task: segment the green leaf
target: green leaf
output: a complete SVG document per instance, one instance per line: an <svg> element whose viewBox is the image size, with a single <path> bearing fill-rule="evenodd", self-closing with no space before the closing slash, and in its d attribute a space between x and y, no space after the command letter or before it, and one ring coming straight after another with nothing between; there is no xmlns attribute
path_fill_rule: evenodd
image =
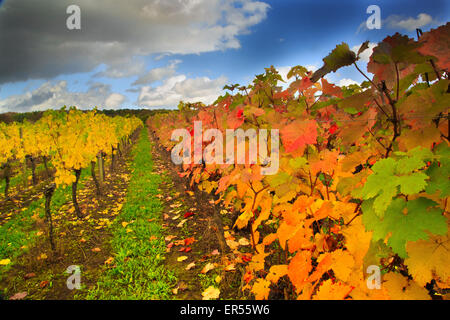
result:
<svg viewBox="0 0 450 320"><path fill-rule="evenodd" d="M336 46L328 56L323 59L324 63L323 67L318 70L312 75L311 80L312 82L316 82L320 78L333 71L334 72L338 70L339 68L353 64L357 59L355 52L351 51L347 43L343 43Z"/></svg>
<svg viewBox="0 0 450 320"><path fill-rule="evenodd" d="M276 175L270 175L266 176L267 181L272 188L279 186L288 182L291 180L291 176L287 173L283 171L279 171Z"/></svg>
<svg viewBox="0 0 450 320"><path fill-rule="evenodd" d="M407 254L405 246L408 241L416 241L422 239L427 240L428 236L427 232L440 235L447 234L447 220L442 214L442 210L437 207L437 203L429 199L424 198L420 198L406 202L403 198L396 198L391 203L387 209L384 218L380 219L376 214L373 208L373 199L364 201L362 205L363 215L362 219L366 229L373 232L373 236L372 241L384 240L390 234L387 244L396 253L402 258L406 258Z"/></svg>
<svg viewBox="0 0 450 320"><path fill-rule="evenodd" d="M406 195L412 195L418 193L423 190L427 184L425 180L429 178L427 175L421 172L417 172L410 175L399 177L398 178L401 193L405 194Z"/></svg>
<svg viewBox="0 0 450 320"><path fill-rule="evenodd" d="M450 173L450 148L446 143L442 143L436 147L436 154L438 161L434 161L426 171L426 174L431 178L425 190L429 194L433 194L440 191L440 198L445 198L450 196L450 183L449 179Z"/></svg>
<svg viewBox="0 0 450 320"><path fill-rule="evenodd" d="M382 241L384 240L380 240L376 241L371 241L370 246L364 258L363 264L364 266L364 270L366 270L369 265L381 265L380 261L382 258L386 258L390 256L392 252L392 250Z"/></svg>
<svg viewBox="0 0 450 320"><path fill-rule="evenodd" d="M336 46L336 48L326 57L322 60L326 63L325 64L330 70L334 72L338 70L339 68L353 64L356 60L356 56L354 52L350 50L348 44L344 43Z"/></svg>
<svg viewBox="0 0 450 320"><path fill-rule="evenodd" d="M305 166L307 164L307 160L305 158L301 157L297 157L289 160L289 165L294 169L298 169Z"/></svg>
<svg viewBox="0 0 450 320"><path fill-rule="evenodd" d="M391 158L383 159L374 164L372 168L373 174L369 176L362 190L362 197L365 201L374 197L373 208L377 216L381 218L385 215L385 211L393 199L399 192L405 195L411 195L416 194L424 190L427 186L429 177L424 171L416 172L418 170L423 168L426 164L424 160L434 157L430 151L423 148L415 148L406 154L397 152L396 155L401 157L397 160Z"/></svg>

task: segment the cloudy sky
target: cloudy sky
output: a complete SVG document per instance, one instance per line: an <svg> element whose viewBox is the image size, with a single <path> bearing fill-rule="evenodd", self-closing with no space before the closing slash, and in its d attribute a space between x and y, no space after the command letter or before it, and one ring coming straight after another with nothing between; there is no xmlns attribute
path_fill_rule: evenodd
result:
<svg viewBox="0 0 450 320"><path fill-rule="evenodd" d="M444 0L420 1L412 0L243 0L129 0L125 1L107 0L0 0L0 112L14 111L19 112L58 108L64 105L75 105L82 109L96 107L109 109L122 108L174 108L180 100L210 103L221 93L224 85L232 83L246 84L272 64L285 76L290 67L301 64L312 69L322 66L322 60L338 43L347 42L355 51L366 39L375 43L397 31L415 38L416 27L425 31L450 21L449 1ZM347 84L363 81L362 77L352 68L348 67L328 76L330 82ZM367 6L375 4L381 8L382 26L380 30L368 30L365 26ZM81 10L81 30L69 30L65 24L68 17L67 6L77 4ZM363 59L368 59L369 51Z"/></svg>

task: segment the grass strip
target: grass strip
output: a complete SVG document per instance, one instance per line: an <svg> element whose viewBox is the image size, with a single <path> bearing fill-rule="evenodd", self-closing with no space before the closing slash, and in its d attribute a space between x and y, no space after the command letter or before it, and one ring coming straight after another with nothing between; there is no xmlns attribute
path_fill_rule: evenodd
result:
<svg viewBox="0 0 450 320"><path fill-rule="evenodd" d="M164 239L161 214L162 210L162 204L156 196L158 192L158 187L161 182L161 177L153 172L153 162L150 151L152 146L149 140L146 129L142 129L139 140L133 151L133 157L132 172L125 203L120 214L111 226L113 234L112 247L114 254L114 261L111 265L103 274L99 280L96 287L88 290L86 299L113 300L140 300L171 299L171 289L177 282L173 272L168 270L164 265L166 247ZM83 298L84 293L80 292L76 298Z"/></svg>

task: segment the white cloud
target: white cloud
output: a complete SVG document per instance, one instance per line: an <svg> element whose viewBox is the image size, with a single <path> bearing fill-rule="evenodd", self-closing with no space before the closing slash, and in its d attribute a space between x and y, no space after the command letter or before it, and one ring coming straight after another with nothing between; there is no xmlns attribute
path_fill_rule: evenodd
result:
<svg viewBox="0 0 450 320"><path fill-rule="evenodd" d="M286 83L289 82L289 78L288 80L287 75L292 67L290 66L284 66L280 67L276 67L276 68L278 72L282 78Z"/></svg>
<svg viewBox="0 0 450 320"><path fill-rule="evenodd" d="M111 109L115 109L121 106L123 102L124 102L126 98L121 94L117 93L113 93L105 100L105 104L106 108Z"/></svg>
<svg viewBox="0 0 450 320"><path fill-rule="evenodd" d="M367 49L360 54L360 61L368 63L373 52L373 49L378 45L375 43L370 42ZM362 44L361 42L361 44L354 46L350 49L353 51L357 54L358 51Z"/></svg>
<svg viewBox="0 0 450 320"><path fill-rule="evenodd" d="M90 86L86 92L72 92L67 90L67 81L60 81L56 83L46 82L36 89L19 95L14 95L0 101L0 112L14 111L17 112L40 111L51 109L58 109L64 106L76 106L80 109L93 109L96 105L99 109L108 108L118 108L125 100L125 96L120 94L111 92L110 86L100 83L95 83Z"/></svg>
<svg viewBox="0 0 450 320"><path fill-rule="evenodd" d="M352 84L357 84L357 85L361 84L351 79L347 78L342 78L344 79L339 80L338 85L341 86L348 86Z"/></svg>
<svg viewBox="0 0 450 320"><path fill-rule="evenodd" d="M182 61L180 60L173 60L175 61L171 61L169 65L165 67L157 68L152 69L145 74L141 75L132 85L140 85L151 84L157 81L159 81L165 79L174 75L175 73L176 66Z"/></svg>
<svg viewBox="0 0 450 320"><path fill-rule="evenodd" d="M138 100L138 104L143 107L153 108L156 107L175 107L181 99L186 102L196 102L200 101L206 104L210 104L216 100L218 96L222 94L222 88L227 82L227 78L223 77L223 76L216 79L211 79L207 77L191 78L188 79L185 75L177 75L164 80L162 85L154 88L155 87L146 86L142 87Z"/></svg>
<svg viewBox="0 0 450 320"><path fill-rule="evenodd" d="M428 25L437 25L440 23L434 19L428 14L424 13L419 13L417 18L411 17L405 17L398 15L389 15L386 19L382 20L381 26L382 28L386 26L390 29L400 29L409 31L413 31L418 28L421 28ZM363 31L368 31L369 29L367 28L366 21L363 21L358 27L356 33L359 33Z"/></svg>
<svg viewBox="0 0 450 320"><path fill-rule="evenodd" d="M392 15L387 18L384 22L389 28L393 29L397 28L404 29L409 31L413 31L417 28L421 28L429 24L434 22L432 17L425 13L421 13L415 18L411 17L407 18L403 18L397 15Z"/></svg>

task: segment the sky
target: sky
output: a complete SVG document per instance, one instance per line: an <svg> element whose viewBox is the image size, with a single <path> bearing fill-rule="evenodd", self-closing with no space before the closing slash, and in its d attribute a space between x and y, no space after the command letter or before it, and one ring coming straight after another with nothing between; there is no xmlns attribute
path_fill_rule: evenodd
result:
<svg viewBox="0 0 450 320"><path fill-rule="evenodd" d="M313 71L323 66L322 59L338 44L346 42L355 52L364 41L369 40L371 44L358 63L363 70L376 43L397 32L416 38L416 27L426 31L450 21L450 2L446 0L339 0L129 0L125 1L105 0L0 0L0 112L18 112L37 111L75 105L80 109L161 108L175 108L179 101L212 103L223 91L224 85L236 83L247 85L267 67L274 66L287 82L286 75L292 66L302 65ZM328 81L341 85L362 82L363 78L352 66L327 75ZM368 29L365 24L370 15L366 9L371 5L378 5L381 11L381 29ZM69 30L66 21L72 17L73 11L67 12L69 5L77 5L80 9L80 29Z"/></svg>

